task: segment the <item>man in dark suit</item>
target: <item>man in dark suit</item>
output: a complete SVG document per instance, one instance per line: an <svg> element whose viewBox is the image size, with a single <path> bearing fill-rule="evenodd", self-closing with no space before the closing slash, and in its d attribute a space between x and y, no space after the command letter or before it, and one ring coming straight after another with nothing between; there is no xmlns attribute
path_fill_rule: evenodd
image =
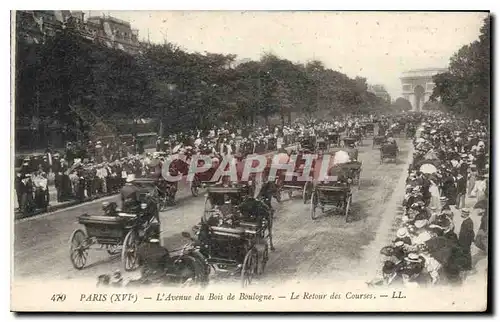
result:
<svg viewBox="0 0 500 322"><path fill-rule="evenodd" d="M473 223L470 217L470 210L465 208L461 210L461 217L464 218L460 228L459 237L459 245L462 249L464 258L463 259L463 265L464 270L471 270L472 268L471 249L471 245L474 240L475 235L474 230Z"/></svg>

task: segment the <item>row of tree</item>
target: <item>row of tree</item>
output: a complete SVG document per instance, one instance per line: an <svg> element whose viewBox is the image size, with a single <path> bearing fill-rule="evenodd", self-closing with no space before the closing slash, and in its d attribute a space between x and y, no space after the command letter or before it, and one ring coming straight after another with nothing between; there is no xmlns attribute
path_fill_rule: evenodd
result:
<svg viewBox="0 0 500 322"><path fill-rule="evenodd" d="M290 122L292 115L311 116L318 112L326 112L331 114L352 113L374 113L388 104L368 91L366 79L358 77L353 79L339 72L327 68L319 61L312 61L305 64L295 63L271 54L264 54L259 61L250 61L236 65L236 56L210 53L189 53L170 43L143 46L140 54L132 55L124 51L112 49L86 40L69 30L64 30L40 44L27 42L22 36L17 38L16 67L16 118L18 122L36 120L43 123L57 122L69 131L114 133L117 121L146 118L161 119L164 133L195 128L207 128L215 124L228 121L244 124L253 124L259 121L269 122L275 116L280 118L282 123Z"/></svg>
<svg viewBox="0 0 500 322"><path fill-rule="evenodd" d="M490 114L490 96L491 84L490 75L491 69L490 46L491 41L490 32L490 26L491 18L487 17L484 21L480 31L479 39L470 44L464 46L457 51L450 59L449 68L448 72L439 74L434 77L434 81L436 85L430 100L439 101L446 106L451 111L462 114L466 114L472 117L482 117L487 119Z"/></svg>

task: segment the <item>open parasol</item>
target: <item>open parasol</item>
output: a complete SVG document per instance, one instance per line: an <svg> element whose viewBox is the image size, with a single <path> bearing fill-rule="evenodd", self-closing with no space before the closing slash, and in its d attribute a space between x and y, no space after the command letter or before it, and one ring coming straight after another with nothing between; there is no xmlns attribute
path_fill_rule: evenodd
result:
<svg viewBox="0 0 500 322"><path fill-rule="evenodd" d="M334 156L333 163L334 165L339 164L347 163L350 162L350 157L348 152L344 151L340 150L342 151L337 151Z"/></svg>
<svg viewBox="0 0 500 322"><path fill-rule="evenodd" d="M432 174L437 172L437 168L433 165L428 163L424 163L420 168L420 172L427 174Z"/></svg>

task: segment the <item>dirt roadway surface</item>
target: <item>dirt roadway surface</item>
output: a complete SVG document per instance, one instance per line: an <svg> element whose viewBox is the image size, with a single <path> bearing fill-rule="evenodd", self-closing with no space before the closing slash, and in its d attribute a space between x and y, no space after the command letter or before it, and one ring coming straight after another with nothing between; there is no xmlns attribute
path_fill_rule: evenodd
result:
<svg viewBox="0 0 500 322"><path fill-rule="evenodd" d="M391 203L401 198L394 198L393 193L397 196L403 193L403 187L399 185L401 176L406 169L410 144L409 140L398 140L401 151L397 165L391 162L380 164L378 149L372 149L370 140L365 140L359 152L359 159L363 162L360 191L354 189L352 209L353 216L351 223L346 223L343 217L335 214L323 216L314 221L310 217L310 204L304 205L298 194L291 201L285 196L281 204L273 204L276 210L274 229L274 243L277 250L271 253L265 275L255 282L258 284L271 281L279 283L289 279L306 278L327 278L331 280L371 280L376 269L373 259L377 254L372 251L384 245L374 245L380 238L376 238L377 233L389 235L390 231L379 229L382 222L393 221L394 211L385 211L394 207ZM93 202L39 217L15 223L14 262L14 278L56 278L62 279L95 278L100 274L108 273L121 268L119 256L110 258L105 251L90 251L87 266L81 271L74 269L69 258L68 240L73 230L78 227L77 218L81 213L100 213L101 202ZM181 248L185 241L180 234L183 230L191 233L191 229L199 220L204 208L204 198L201 194L198 198L187 197L189 193L185 190L176 206L161 213L162 229L162 239L169 250Z"/></svg>

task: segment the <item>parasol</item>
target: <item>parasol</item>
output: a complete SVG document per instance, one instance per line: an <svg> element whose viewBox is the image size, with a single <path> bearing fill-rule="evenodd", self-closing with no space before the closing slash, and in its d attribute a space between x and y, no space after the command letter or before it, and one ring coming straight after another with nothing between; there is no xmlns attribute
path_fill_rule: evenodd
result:
<svg viewBox="0 0 500 322"><path fill-rule="evenodd" d="M350 157L348 152L344 151L337 151L334 156L333 163L334 165L339 164L346 163L350 162Z"/></svg>
<svg viewBox="0 0 500 322"><path fill-rule="evenodd" d="M433 165L428 163L424 164L420 167L420 172L428 174L432 174L437 172L437 168Z"/></svg>

